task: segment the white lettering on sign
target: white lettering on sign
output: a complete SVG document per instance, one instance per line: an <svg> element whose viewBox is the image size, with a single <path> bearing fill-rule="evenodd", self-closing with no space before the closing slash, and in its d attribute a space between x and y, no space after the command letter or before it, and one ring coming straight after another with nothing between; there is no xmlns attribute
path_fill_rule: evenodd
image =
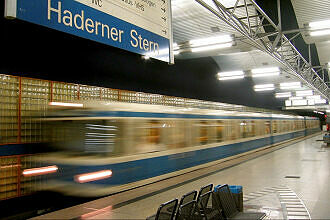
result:
<svg viewBox="0 0 330 220"><path fill-rule="evenodd" d="M141 50L148 51L154 53L159 53L159 44L142 37L140 34L139 36L137 31L133 29L130 34L132 39L130 42L132 46L137 48L138 46Z"/></svg>

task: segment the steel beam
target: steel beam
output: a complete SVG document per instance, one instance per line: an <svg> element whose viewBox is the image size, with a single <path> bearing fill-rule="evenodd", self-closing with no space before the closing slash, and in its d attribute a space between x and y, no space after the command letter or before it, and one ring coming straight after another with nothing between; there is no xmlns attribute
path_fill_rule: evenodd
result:
<svg viewBox="0 0 330 220"><path fill-rule="evenodd" d="M211 5L203 0L194 0L208 10L222 21L238 32L239 37L243 37L247 40L249 44L270 55L277 61L288 69L294 75L306 85L312 89L320 93L322 97L329 101L330 97L328 84L322 79L312 67L311 63L305 60L304 58L291 42L295 38L301 33L299 33L288 39L281 30L281 19L279 19L279 24L277 25L273 22L261 8L256 4L255 0L237 0L232 7L225 7L220 0L211 0L215 5ZM265 31L264 26L270 26L273 30L270 32ZM255 18L257 22L253 22L251 18ZM290 55L290 59L286 59L284 58ZM320 89L321 86L327 89ZM239 13L236 8L240 8ZM256 13L252 13L251 9L255 12ZM310 72L306 75L306 71ZM270 37L275 35L277 37Z"/></svg>

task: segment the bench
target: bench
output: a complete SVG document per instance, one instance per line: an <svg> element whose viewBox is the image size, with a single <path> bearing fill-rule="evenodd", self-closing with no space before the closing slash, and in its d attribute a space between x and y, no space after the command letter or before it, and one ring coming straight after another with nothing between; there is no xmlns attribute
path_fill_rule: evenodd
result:
<svg viewBox="0 0 330 220"><path fill-rule="evenodd" d="M241 212L238 210L231 192L229 186L226 184L219 186L216 187L216 191L214 193L215 199L219 204L222 210L223 217L226 219L239 219L254 220L263 219L266 215L265 213L261 212Z"/></svg>
<svg viewBox="0 0 330 220"><path fill-rule="evenodd" d="M178 203L178 199L174 199L160 205L158 209L156 214L147 218L147 220L173 220L174 218Z"/></svg>

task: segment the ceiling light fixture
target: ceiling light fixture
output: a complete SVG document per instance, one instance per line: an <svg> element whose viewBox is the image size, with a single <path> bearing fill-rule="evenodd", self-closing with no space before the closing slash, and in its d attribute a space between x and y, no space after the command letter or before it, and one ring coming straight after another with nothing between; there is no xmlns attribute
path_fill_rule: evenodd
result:
<svg viewBox="0 0 330 220"><path fill-rule="evenodd" d="M301 100L292 100L292 106L300 106L307 105L307 100L303 99Z"/></svg>
<svg viewBox="0 0 330 220"><path fill-rule="evenodd" d="M214 50L219 49L226 48L230 47L234 45L234 36L232 35L219 35L221 36L217 36L199 39L191 40L189 41L189 45L191 49L192 52L198 52Z"/></svg>
<svg viewBox="0 0 330 220"><path fill-rule="evenodd" d="M280 75L280 71L279 67L271 67L269 68L264 68L252 69L251 71L252 73L252 77L260 77L273 76Z"/></svg>
<svg viewBox="0 0 330 220"><path fill-rule="evenodd" d="M244 78L244 72L242 71L229 71L227 72L219 72L218 75L218 79L221 80L227 80L236 79L240 79Z"/></svg>
<svg viewBox="0 0 330 220"><path fill-rule="evenodd" d="M312 96L313 94L313 90L305 90L301 91L296 91L296 96Z"/></svg>
<svg viewBox="0 0 330 220"><path fill-rule="evenodd" d="M277 98L285 98L293 96L292 95L292 93L290 92L284 92L282 93L276 93L275 96Z"/></svg>
<svg viewBox="0 0 330 220"><path fill-rule="evenodd" d="M313 30L317 30L321 29L330 28L330 20L324 20L322 21L310 22L309 25L310 29Z"/></svg>
<svg viewBox="0 0 330 220"><path fill-rule="evenodd" d="M206 38L191 40L190 39L189 44L194 47L195 46L203 46L215 44L221 44L228 43L233 41L233 36L231 35L220 35L222 36L218 36Z"/></svg>
<svg viewBox="0 0 330 220"><path fill-rule="evenodd" d="M275 90L274 84L262 84L260 85L255 85L254 87L254 91L258 92L263 91L270 91Z"/></svg>
<svg viewBox="0 0 330 220"><path fill-rule="evenodd" d="M191 48L192 53L193 52L200 52L214 50L218 49L227 48L233 46L233 42L229 42L231 43L218 44L214 45L205 46L193 48Z"/></svg>
<svg viewBox="0 0 330 220"><path fill-rule="evenodd" d="M301 83L299 82L292 82L288 83L280 83L280 89L284 90L293 89L301 88Z"/></svg>
<svg viewBox="0 0 330 220"><path fill-rule="evenodd" d="M329 35L330 33L330 20L324 20L322 21L311 22L308 24L310 31L310 36L318 36Z"/></svg>
<svg viewBox="0 0 330 220"><path fill-rule="evenodd" d="M319 95L314 95L312 96L307 96L306 99L320 100L321 98L321 96Z"/></svg>
<svg viewBox="0 0 330 220"><path fill-rule="evenodd" d="M315 104L325 104L328 102L324 99L315 99L314 102L315 100Z"/></svg>
<svg viewBox="0 0 330 220"><path fill-rule="evenodd" d="M222 81L225 80L229 80L238 79L242 79L245 77L243 76L233 76L229 77L223 77L218 79Z"/></svg>
<svg viewBox="0 0 330 220"><path fill-rule="evenodd" d="M292 106L292 104L291 100L286 100L285 102L285 106Z"/></svg>
<svg viewBox="0 0 330 220"><path fill-rule="evenodd" d="M308 101L308 105L315 105L315 100L311 99L306 100Z"/></svg>
<svg viewBox="0 0 330 220"><path fill-rule="evenodd" d="M326 29L324 30L314 31L310 32L310 36L319 36L330 35L330 29Z"/></svg>
<svg viewBox="0 0 330 220"><path fill-rule="evenodd" d="M302 100L304 98L302 97L290 97L289 100Z"/></svg>

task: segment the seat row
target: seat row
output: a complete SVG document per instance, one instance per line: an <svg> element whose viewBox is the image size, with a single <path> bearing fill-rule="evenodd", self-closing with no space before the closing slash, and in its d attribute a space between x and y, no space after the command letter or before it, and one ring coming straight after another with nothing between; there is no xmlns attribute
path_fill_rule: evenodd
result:
<svg viewBox="0 0 330 220"><path fill-rule="evenodd" d="M262 219L266 216L265 213L259 212L241 212L236 204L232 194L228 185L226 184L216 186L213 190L213 184L208 184L210 185L202 186L198 193L196 190L187 193L181 197L179 202L177 198L167 202L160 205L155 215L148 217L147 220L210 220L235 219L248 219L252 220L258 219Z"/></svg>

